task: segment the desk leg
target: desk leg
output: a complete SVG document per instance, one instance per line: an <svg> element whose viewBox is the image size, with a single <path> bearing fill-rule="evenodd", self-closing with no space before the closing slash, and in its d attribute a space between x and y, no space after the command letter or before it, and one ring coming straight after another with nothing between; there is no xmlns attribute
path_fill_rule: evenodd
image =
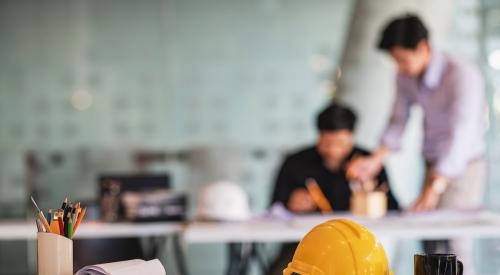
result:
<svg viewBox="0 0 500 275"><path fill-rule="evenodd" d="M163 248L167 245L168 236L163 236L165 237L150 237L149 240L149 249L148 251L144 251L144 254L147 260L151 260L159 257L161 253Z"/></svg>
<svg viewBox="0 0 500 275"><path fill-rule="evenodd" d="M260 253L258 247L259 247L259 243L252 243L252 257L256 259L260 267L262 274L268 274L269 270L269 268L267 264L266 263L265 256Z"/></svg>
<svg viewBox="0 0 500 275"><path fill-rule="evenodd" d="M247 274L249 269L249 265L252 260L256 260L261 270L262 274L267 274L269 270L263 255L259 252L258 247L258 243L230 243L228 246L228 261L229 263L226 271L226 275L243 275Z"/></svg>
<svg viewBox="0 0 500 275"><path fill-rule="evenodd" d="M174 250L174 255L178 271L178 274L183 275L189 275L189 273L186 264L185 257L185 253L186 253L181 244L181 242L179 234L172 234Z"/></svg>
<svg viewBox="0 0 500 275"><path fill-rule="evenodd" d="M228 261L229 263L226 271L226 275L246 275L248 272L248 268L252 255L252 244L248 243L228 243Z"/></svg>
<svg viewBox="0 0 500 275"><path fill-rule="evenodd" d="M37 243L36 238L34 241L30 240L27 240L27 263L29 272L33 272L34 275L37 271L37 262L36 264L37 258L36 253L33 253L33 251L36 251L37 247Z"/></svg>
<svg viewBox="0 0 500 275"><path fill-rule="evenodd" d="M228 253L228 265L226 269L226 275L232 275L240 273L239 272L240 260L239 245L241 244L235 243L230 243L227 245Z"/></svg>

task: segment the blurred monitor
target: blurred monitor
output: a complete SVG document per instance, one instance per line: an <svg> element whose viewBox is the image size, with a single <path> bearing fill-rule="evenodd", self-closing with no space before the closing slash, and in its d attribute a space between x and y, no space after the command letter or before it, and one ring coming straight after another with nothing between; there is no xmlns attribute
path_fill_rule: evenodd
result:
<svg viewBox="0 0 500 275"><path fill-rule="evenodd" d="M118 182L123 190L131 191L136 190L159 189L170 189L170 179L168 174L104 174L100 175L98 180L101 185L101 195L109 189L110 183Z"/></svg>
<svg viewBox="0 0 500 275"><path fill-rule="evenodd" d="M186 212L186 195L177 193L170 189L170 180L168 174L106 174L99 177L101 218L109 222L126 220L139 222L144 221L179 221L184 220Z"/></svg>

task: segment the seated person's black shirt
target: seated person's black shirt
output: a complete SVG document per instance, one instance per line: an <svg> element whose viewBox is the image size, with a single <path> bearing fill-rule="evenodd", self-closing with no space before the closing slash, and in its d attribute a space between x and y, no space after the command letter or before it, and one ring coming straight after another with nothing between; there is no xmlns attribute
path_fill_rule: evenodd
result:
<svg viewBox="0 0 500 275"><path fill-rule="evenodd" d="M346 175L345 166L354 156L369 155L367 151L354 147L352 151L346 159L341 167L338 171L333 171L325 167L323 160L315 147L310 147L289 156L285 159L278 176L272 199L272 203L281 202L286 207L289 199L293 191L298 188L306 188L305 182L309 178L314 178L329 201L334 211L345 211L349 210L350 198L351 192ZM393 210L399 209L398 203L389 188L388 197L388 209ZM384 168L376 178L379 185L385 182L389 185L389 181Z"/></svg>

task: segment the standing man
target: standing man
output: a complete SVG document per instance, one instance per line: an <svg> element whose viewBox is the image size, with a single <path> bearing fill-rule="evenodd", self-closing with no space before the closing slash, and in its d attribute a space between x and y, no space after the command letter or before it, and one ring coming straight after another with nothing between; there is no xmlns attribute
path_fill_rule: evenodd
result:
<svg viewBox="0 0 500 275"><path fill-rule="evenodd" d="M485 145L483 137L485 130L485 99L483 79L477 68L461 62L438 50L429 43L429 34L427 29L419 18L413 15L405 15L390 22L383 31L378 48L389 53L398 66L396 82L396 95L390 120L384 133L379 147L372 155L352 161L348 168L348 175L352 178L363 179L373 177L381 168L387 156L400 148L402 134L410 114L410 108L414 105L420 106L424 111L423 131L424 129L423 154L426 164L426 175L422 190L418 198L410 207L410 211L428 211L438 208L465 209L481 207L486 178ZM463 242L451 241L451 250L469 259L471 247ZM439 247L436 242L424 242L427 252L448 250L449 242L439 242L443 247ZM463 263L471 268L472 263Z"/></svg>

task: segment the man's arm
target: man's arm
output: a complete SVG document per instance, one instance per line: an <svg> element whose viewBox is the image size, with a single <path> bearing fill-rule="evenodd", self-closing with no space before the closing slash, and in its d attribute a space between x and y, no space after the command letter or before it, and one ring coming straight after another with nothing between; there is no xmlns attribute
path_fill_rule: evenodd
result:
<svg viewBox="0 0 500 275"><path fill-rule="evenodd" d="M271 204L278 202L282 202L281 203L286 206L290 196L294 184L293 179L292 173L293 169L292 169L290 161L286 159L280 169L278 175L272 197Z"/></svg>
<svg viewBox="0 0 500 275"><path fill-rule="evenodd" d="M397 85L396 96L393 104L391 116L388 124L381 139L381 145L377 148L372 155L365 157L360 157L352 160L348 166L347 174L348 178L362 180L373 179L382 169L384 160L391 152L399 149L401 142L400 140L406 126L410 113L410 108L412 104L412 100L404 88L404 81L401 76L398 76Z"/></svg>
<svg viewBox="0 0 500 275"><path fill-rule="evenodd" d="M305 213L313 211L316 209L316 204L303 184L298 182L295 173L297 168L290 159L287 159L280 170L274 191L271 205L279 201L288 209L293 212L300 213Z"/></svg>
<svg viewBox="0 0 500 275"><path fill-rule="evenodd" d="M405 81L402 76L398 76L396 88L396 94L394 102L392 108L392 112L387 126L382 136L381 141L381 147L375 152L384 151L379 153L386 153L379 155L384 157L388 155L386 151L396 151L400 149L401 143L401 137L405 129L408 120L410 115L410 109L412 104L412 100L408 92L405 87Z"/></svg>

